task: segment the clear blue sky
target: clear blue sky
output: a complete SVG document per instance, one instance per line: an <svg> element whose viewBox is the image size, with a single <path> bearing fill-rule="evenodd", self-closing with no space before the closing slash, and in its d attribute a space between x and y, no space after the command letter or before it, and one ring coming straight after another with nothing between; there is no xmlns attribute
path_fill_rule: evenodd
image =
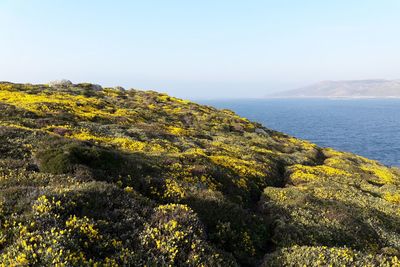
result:
<svg viewBox="0 0 400 267"><path fill-rule="evenodd" d="M176 0L107 1L95 0L0 0L0 80L35 83L64 78L77 82L88 81L105 85L117 85L161 91L185 98L260 97L274 91L295 88L322 80L381 78L391 79L400 78L400 0L394 0L248 0L204 0L200 1Z"/></svg>

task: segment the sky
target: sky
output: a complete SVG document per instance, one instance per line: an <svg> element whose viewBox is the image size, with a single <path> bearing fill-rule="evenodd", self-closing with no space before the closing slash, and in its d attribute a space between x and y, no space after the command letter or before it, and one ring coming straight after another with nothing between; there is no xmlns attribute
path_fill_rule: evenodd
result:
<svg viewBox="0 0 400 267"><path fill-rule="evenodd" d="M16 82L45 83L53 80L68 79L74 82L91 82L107 86L117 86L165 92L178 97L194 99L261 97L279 91L298 88L323 80L386 79L400 79L400 0L247 0L204 0L200 1L172 0L123 1L81 0L0 0L0 80Z"/></svg>

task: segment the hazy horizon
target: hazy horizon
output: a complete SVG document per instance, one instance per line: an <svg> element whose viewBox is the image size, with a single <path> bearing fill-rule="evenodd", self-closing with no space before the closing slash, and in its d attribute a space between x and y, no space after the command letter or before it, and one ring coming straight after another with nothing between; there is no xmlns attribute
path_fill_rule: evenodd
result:
<svg viewBox="0 0 400 267"><path fill-rule="evenodd" d="M45 83L51 80L68 79L74 82L91 82L109 86L121 85L127 88L135 88L165 92L181 98L197 99L261 97L273 92L300 88L320 81L331 80L399 79L400 59L400 37L398 33L400 2L393 0L352 2L343 0L324 2L315 0L303 1L253 1L249 2L229 1L202 1L197 3L180 1L154 1L150 2L126 1L36 1L6 0L0 2L0 32L3 38L0 44L0 80L15 82Z"/></svg>

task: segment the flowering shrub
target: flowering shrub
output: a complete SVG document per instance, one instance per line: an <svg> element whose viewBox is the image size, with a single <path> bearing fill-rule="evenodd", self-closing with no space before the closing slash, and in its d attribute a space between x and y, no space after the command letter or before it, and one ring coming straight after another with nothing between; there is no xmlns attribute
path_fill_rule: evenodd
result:
<svg viewBox="0 0 400 267"><path fill-rule="evenodd" d="M297 164L288 168L290 182L297 184L297 183L314 181L321 180L325 178L332 179L335 177L349 177L353 176L349 172L335 168L323 165L317 166L306 166Z"/></svg>
<svg viewBox="0 0 400 267"><path fill-rule="evenodd" d="M150 91L126 90L119 88L107 88L87 83L77 84L67 83L44 85L14 84L1 82L0 90L0 266L255 266L263 262L267 266L353 266L397 266L400 252L399 170L353 154L320 148L313 144L267 129L228 110L220 110Z"/></svg>
<svg viewBox="0 0 400 267"><path fill-rule="evenodd" d="M223 258L217 250L207 245L204 241L205 234L202 226L199 220L193 211L186 205L169 204L157 207L153 216L150 222L146 227L141 238L143 244L150 254L149 258L156 262L162 262L168 265L186 265L193 266L223 264Z"/></svg>
<svg viewBox="0 0 400 267"><path fill-rule="evenodd" d="M400 261L397 256L381 255L375 255L350 249L345 247L332 247L320 246L316 247L302 246L295 246L283 249L276 252L266 258L262 266L329 266L327 265L334 266L400 266Z"/></svg>

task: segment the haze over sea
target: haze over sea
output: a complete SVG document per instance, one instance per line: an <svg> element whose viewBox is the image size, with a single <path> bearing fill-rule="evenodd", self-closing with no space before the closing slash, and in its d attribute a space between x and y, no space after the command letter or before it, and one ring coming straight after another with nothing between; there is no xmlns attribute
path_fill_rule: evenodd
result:
<svg viewBox="0 0 400 267"><path fill-rule="evenodd" d="M213 100L201 101L202 103L220 108L230 109L242 116L258 122L269 128L289 134L299 138L305 139L324 147L331 147L339 150L351 152L379 161L387 165L400 166L400 99L272 99L246 99L244 100Z"/></svg>

